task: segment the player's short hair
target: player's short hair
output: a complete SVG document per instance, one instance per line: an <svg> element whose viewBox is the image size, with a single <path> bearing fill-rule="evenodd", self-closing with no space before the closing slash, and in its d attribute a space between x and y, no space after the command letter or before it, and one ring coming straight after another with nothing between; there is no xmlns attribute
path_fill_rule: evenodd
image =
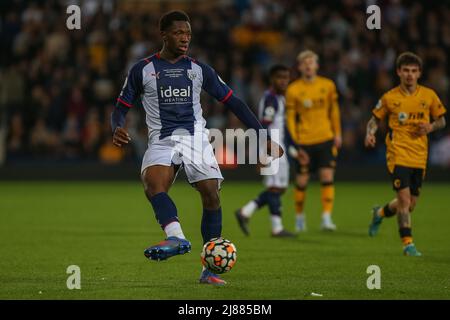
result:
<svg viewBox="0 0 450 320"><path fill-rule="evenodd" d="M183 21L190 22L190 18L189 17L185 12L177 10L173 11L171 11L164 14L160 19L159 23L159 27L160 31L165 31L171 26L174 21Z"/></svg>
<svg viewBox="0 0 450 320"><path fill-rule="evenodd" d="M271 78L277 73L281 71L290 71L290 70L287 66L280 64L276 64L271 67L269 71L269 77Z"/></svg>
<svg viewBox="0 0 450 320"><path fill-rule="evenodd" d="M419 68L419 70L422 70L423 63L421 58L417 55L411 52L405 52L401 54L397 57L396 64L396 68L399 69L403 66L406 65L417 65Z"/></svg>
<svg viewBox="0 0 450 320"><path fill-rule="evenodd" d="M306 50L302 51L298 54L297 59L297 60L300 64L304 59L309 58L311 57L315 59L317 63L319 62L319 58L317 54L314 51L310 50Z"/></svg>

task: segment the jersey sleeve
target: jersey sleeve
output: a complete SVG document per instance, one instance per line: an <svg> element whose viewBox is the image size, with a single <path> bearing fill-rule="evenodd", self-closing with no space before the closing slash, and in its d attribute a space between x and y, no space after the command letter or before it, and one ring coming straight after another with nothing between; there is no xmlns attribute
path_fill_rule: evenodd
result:
<svg viewBox="0 0 450 320"><path fill-rule="evenodd" d="M271 124L273 121L275 117L275 115L278 110L278 102L276 98L272 95L266 95L263 99L262 109L260 113L260 122L261 122L263 126L267 126Z"/></svg>
<svg viewBox="0 0 450 320"><path fill-rule="evenodd" d="M295 144L300 144L297 128L296 122L297 112L297 104L296 99L295 88L291 85L287 88L286 95L286 123L288 131L292 139Z"/></svg>
<svg viewBox="0 0 450 320"><path fill-rule="evenodd" d="M143 64L142 62L138 62L130 69L126 78L123 86L118 98L117 99L117 103L130 108L138 97L139 97L143 90L143 86L142 84L143 78L142 74Z"/></svg>
<svg viewBox="0 0 450 320"><path fill-rule="evenodd" d="M385 95L383 95L380 100L379 99L375 107L372 111L372 113L377 119L382 120L385 118L388 112L387 104Z"/></svg>
<svg viewBox="0 0 450 320"><path fill-rule="evenodd" d="M330 116L333 129L335 136L341 136L342 132L341 131L341 126L340 113L338 99L338 95L337 90L335 85L332 81L331 83L330 94Z"/></svg>
<svg viewBox="0 0 450 320"><path fill-rule="evenodd" d="M440 117L446 113L446 109L443 105L440 99L437 94L433 91L433 94L432 103L430 107L430 112L433 119L436 119Z"/></svg>
<svg viewBox="0 0 450 320"><path fill-rule="evenodd" d="M332 103L336 102L338 99L338 95L336 85L331 80L330 87L330 91L329 96L331 104Z"/></svg>
<svg viewBox="0 0 450 320"><path fill-rule="evenodd" d="M220 77L213 68L203 63L198 63L202 69L203 79L202 88L210 95L220 102L225 103L231 96L233 92L228 86Z"/></svg>

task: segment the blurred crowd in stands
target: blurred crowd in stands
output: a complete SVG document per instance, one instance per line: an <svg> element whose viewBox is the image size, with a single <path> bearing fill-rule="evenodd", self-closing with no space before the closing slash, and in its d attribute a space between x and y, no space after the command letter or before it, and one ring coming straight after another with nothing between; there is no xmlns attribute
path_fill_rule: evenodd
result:
<svg viewBox="0 0 450 320"><path fill-rule="evenodd" d="M158 27L160 14L175 8L184 10L190 15L193 34L190 56L212 65L231 88L254 109L267 85L266 73L270 66L280 62L292 67L292 78L297 77L295 56L303 49L312 49L320 55L320 74L333 79L338 87L343 133L343 147L340 153L340 162L349 164L384 163L383 142L373 151L365 150L363 144L366 123L374 106L381 94L397 84L395 72L395 57L401 52L409 50L421 55L425 65L421 82L436 91L446 107L450 107L449 79L450 29L450 6L443 1L403 1L397 0L375 1L351 0L333 1L295 0L145 1L132 0L36 1L1 1L0 130L0 145L7 163L34 161L100 161L106 163L139 161L146 147L147 130L142 109L136 106L127 115L127 125L133 140L131 147L124 149L115 148L111 143L110 114L129 68L135 62L158 51L161 46ZM224 106L205 95L202 99L204 114L209 128L237 128L243 126ZM448 128L431 136L431 163L450 167L450 132ZM366 25L366 7L372 4L380 5L382 17L381 30L367 30ZM66 26L68 4L78 4L81 8L81 30L68 30ZM384 140L380 133L379 141Z"/></svg>

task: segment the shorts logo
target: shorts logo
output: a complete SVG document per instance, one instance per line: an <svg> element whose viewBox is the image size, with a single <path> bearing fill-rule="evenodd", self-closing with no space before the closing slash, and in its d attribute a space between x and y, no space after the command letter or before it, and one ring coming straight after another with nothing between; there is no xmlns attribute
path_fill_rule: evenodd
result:
<svg viewBox="0 0 450 320"><path fill-rule="evenodd" d="M396 188L400 188L401 184L401 180L399 179L395 179L394 182L394 187Z"/></svg>
<svg viewBox="0 0 450 320"><path fill-rule="evenodd" d="M192 81L197 77L197 73L194 70L190 69L185 70L187 71L187 77Z"/></svg>

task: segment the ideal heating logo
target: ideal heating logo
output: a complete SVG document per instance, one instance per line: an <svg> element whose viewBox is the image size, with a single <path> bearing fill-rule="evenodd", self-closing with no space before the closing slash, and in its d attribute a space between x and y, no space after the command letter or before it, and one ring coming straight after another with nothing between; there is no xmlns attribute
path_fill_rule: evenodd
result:
<svg viewBox="0 0 450 320"><path fill-rule="evenodd" d="M169 88L160 87L160 98L162 99L162 103L169 104L180 103L189 102L191 97L191 85L186 88L172 88L172 86L167 87Z"/></svg>

